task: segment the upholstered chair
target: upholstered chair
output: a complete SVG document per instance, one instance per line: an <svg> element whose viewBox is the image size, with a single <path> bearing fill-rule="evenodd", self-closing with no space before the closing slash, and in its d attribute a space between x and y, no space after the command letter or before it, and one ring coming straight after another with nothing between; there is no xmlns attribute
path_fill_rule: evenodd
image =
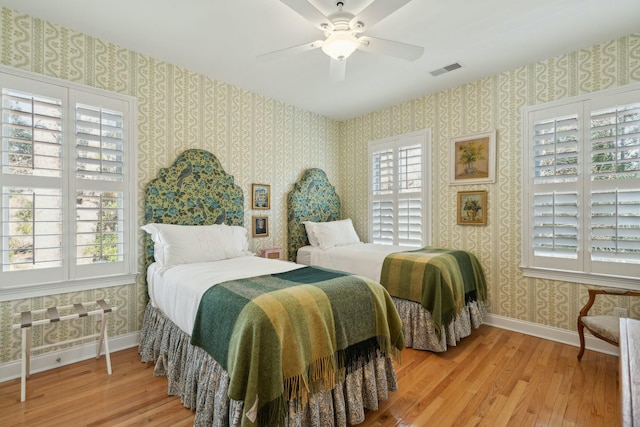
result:
<svg viewBox="0 0 640 427"><path fill-rule="evenodd" d="M621 289L611 288L605 289L600 288L596 289L589 289L589 298L586 304L580 311L577 321L577 325L580 342L580 349L577 357L580 362L585 350L584 328L588 329L592 335L613 345L618 346L620 334L619 317L612 315L588 315L589 311L594 304L597 295L632 296L640 296L640 292Z"/></svg>

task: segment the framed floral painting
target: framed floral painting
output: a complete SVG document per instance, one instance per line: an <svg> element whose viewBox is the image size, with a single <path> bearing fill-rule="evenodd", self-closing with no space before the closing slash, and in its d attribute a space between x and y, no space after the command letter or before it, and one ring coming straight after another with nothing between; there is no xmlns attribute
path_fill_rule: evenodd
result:
<svg viewBox="0 0 640 427"><path fill-rule="evenodd" d="M450 185L456 185L486 183L495 183L496 157L496 131L490 131L468 135L451 139L450 156Z"/></svg>
<svg viewBox="0 0 640 427"><path fill-rule="evenodd" d="M486 225L487 221L487 193L486 189L481 191L462 191L458 192L457 211L457 224L462 225Z"/></svg>

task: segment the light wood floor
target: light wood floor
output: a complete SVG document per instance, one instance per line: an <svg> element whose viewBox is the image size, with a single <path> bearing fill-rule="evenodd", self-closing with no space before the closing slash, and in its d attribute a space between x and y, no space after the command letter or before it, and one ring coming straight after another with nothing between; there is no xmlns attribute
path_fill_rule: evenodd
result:
<svg viewBox="0 0 640 427"><path fill-rule="evenodd" d="M399 388L376 412L368 412L363 426L465 426L470 425L505 426L619 426L618 357L587 351L581 362L576 361L577 348L521 334L483 325L457 346L442 354L407 349L403 351L401 365L396 365ZM143 425L185 426L193 424L193 414L181 404L180 399L166 394L167 382L165 377L154 377L152 366L141 363L136 348L112 353L113 375L107 376L103 357L32 375L27 381L27 402L20 403L20 379L0 383L0 426L118 426Z"/></svg>

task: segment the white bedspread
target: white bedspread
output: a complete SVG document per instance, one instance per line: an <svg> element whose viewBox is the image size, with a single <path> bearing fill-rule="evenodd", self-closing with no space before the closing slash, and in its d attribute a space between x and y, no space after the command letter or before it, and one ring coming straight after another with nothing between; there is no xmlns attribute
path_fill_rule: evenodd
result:
<svg viewBox="0 0 640 427"><path fill-rule="evenodd" d="M355 245L340 246L327 249L322 249L319 247L305 246L299 249L297 255L297 263L316 266L349 272L350 273L364 276L378 282L380 281L380 275L384 259L389 253L400 252L415 249L407 247L366 243L353 244Z"/></svg>
<svg viewBox="0 0 640 427"><path fill-rule="evenodd" d="M191 336L197 311L201 297L210 287L227 281L294 270L304 266L288 262L252 256L247 256L211 262L197 263L163 267L156 263L151 264L148 268L147 275L148 290L152 305L158 308L182 330Z"/></svg>

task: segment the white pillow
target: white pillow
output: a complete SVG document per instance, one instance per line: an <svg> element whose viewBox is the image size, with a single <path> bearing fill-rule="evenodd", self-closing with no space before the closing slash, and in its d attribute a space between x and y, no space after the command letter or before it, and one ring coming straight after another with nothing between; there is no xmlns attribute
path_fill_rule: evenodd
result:
<svg viewBox="0 0 640 427"><path fill-rule="evenodd" d="M353 226L351 218L343 220L320 223L316 223L313 227L313 232L318 241L319 247L323 249L327 249L337 246L344 246L359 243L361 242Z"/></svg>
<svg viewBox="0 0 640 427"><path fill-rule="evenodd" d="M141 229L149 233L154 243L154 260L163 265L173 265L212 261L238 257L252 254L248 250L247 230L243 227L220 224L203 226L193 226L152 223L141 227Z"/></svg>
<svg viewBox="0 0 640 427"><path fill-rule="evenodd" d="M302 223L305 227L307 235L309 242L312 246L319 246L319 243L317 238L314 232L313 227L317 224L316 222L308 221L303 221Z"/></svg>

